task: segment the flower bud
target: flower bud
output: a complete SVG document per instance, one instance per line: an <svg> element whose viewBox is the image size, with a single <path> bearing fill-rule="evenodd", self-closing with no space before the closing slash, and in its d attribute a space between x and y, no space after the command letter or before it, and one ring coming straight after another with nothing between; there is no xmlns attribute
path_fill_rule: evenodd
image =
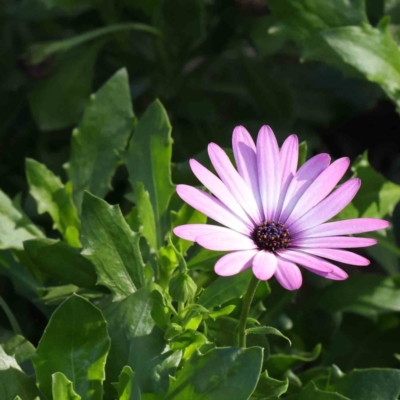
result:
<svg viewBox="0 0 400 400"><path fill-rule="evenodd" d="M197 285L189 275L187 272L181 272L174 276L171 280L169 286L169 292L173 300L180 302L185 302L194 297L197 289Z"/></svg>

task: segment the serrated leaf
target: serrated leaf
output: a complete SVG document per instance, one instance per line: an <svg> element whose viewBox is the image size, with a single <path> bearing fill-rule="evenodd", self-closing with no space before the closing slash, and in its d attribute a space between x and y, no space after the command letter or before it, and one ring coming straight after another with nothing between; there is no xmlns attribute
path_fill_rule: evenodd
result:
<svg viewBox="0 0 400 400"><path fill-rule="evenodd" d="M43 233L38 229L20 209L16 208L8 197L0 190L0 249L14 249L23 250L23 242L26 240L43 237Z"/></svg>
<svg viewBox="0 0 400 400"><path fill-rule="evenodd" d="M102 197L111 189L110 182L119 161L117 153L125 149L131 131L134 118L131 102L128 76L125 69L121 69L112 76L91 98L87 105L81 122L78 128L73 131L71 147L71 158L68 168L68 174L73 186L73 195L76 206L80 210L85 189L97 196Z"/></svg>
<svg viewBox="0 0 400 400"><path fill-rule="evenodd" d="M268 376L267 370L261 374L255 391L251 397L258 400L274 400L279 397L287 391L289 384L287 377L284 381L277 380L272 378Z"/></svg>
<svg viewBox="0 0 400 400"><path fill-rule="evenodd" d="M67 379L65 375L60 372L52 374L52 389L53 399L60 400L81 400L81 396L76 394L73 388L73 383Z"/></svg>
<svg viewBox="0 0 400 400"><path fill-rule="evenodd" d="M166 111L160 102L157 100L152 103L138 123L128 149L124 157L129 174L129 181L134 189L138 182L142 182L146 191L148 191L153 210L156 227L157 241L157 248L161 247L164 242L164 236L169 228L167 211L170 199L174 191L174 186L171 181L171 159L172 149L171 128ZM144 218L139 215L139 218Z"/></svg>
<svg viewBox="0 0 400 400"><path fill-rule="evenodd" d="M104 365L110 346L110 339L107 332L106 322L100 310L83 298L77 295L73 295L60 305L53 314L40 341L33 361L40 390L50 399L52 392L52 374L60 372L73 382L75 392L87 400L102 400L103 394L102 382L105 378Z"/></svg>
<svg viewBox="0 0 400 400"><path fill-rule="evenodd" d="M136 291L136 290L144 285L144 265L141 257L139 245L140 235L131 230L123 217L118 205L112 206L100 199L88 193L85 193L82 210L82 219L81 240L84 248L81 254L90 261L92 262L96 269L98 276L98 282L108 287L114 293L114 299L121 299Z"/></svg>
<svg viewBox="0 0 400 400"><path fill-rule="evenodd" d="M24 242L24 248L30 260L39 271L58 280L64 284L73 284L77 286L97 290L96 285L97 277L95 269L92 263L80 254L81 250L71 247L67 243L44 238L46 239L35 239Z"/></svg>
<svg viewBox="0 0 400 400"><path fill-rule="evenodd" d="M113 384L118 394L118 400L140 400L140 394L138 391L137 387L134 386L134 378L135 374L129 366L125 366L122 370L119 376L118 382Z"/></svg>
<svg viewBox="0 0 400 400"><path fill-rule="evenodd" d="M59 178L52 173L46 166L32 159L27 158L26 161L26 172L31 194L37 203L39 215L48 212L52 218L56 229L64 235L69 244L76 247L80 247L79 236L80 222L77 215L77 211L72 199L72 194L68 187L64 186Z"/></svg>
<svg viewBox="0 0 400 400"><path fill-rule="evenodd" d="M311 384L306 386L306 388L299 393L293 395L286 398L286 399L291 400L347 400L355 400L352 398L348 398L341 395L341 394L323 391L319 390L315 385L316 384L311 383ZM377 400L379 399L374 399Z"/></svg>
<svg viewBox="0 0 400 400"><path fill-rule="evenodd" d="M34 400L39 394L36 386L34 380L23 372L13 357L7 355L4 351L2 347L0 347L0 398L3 400L14 400L19 394L25 400Z"/></svg>
<svg viewBox="0 0 400 400"><path fill-rule="evenodd" d="M279 336L283 338L289 342L289 345L291 345L291 342L289 338L284 335L277 329L273 327L263 326L256 326L258 327L254 327L246 329L246 334L253 334L270 335L274 335Z"/></svg>
<svg viewBox="0 0 400 400"><path fill-rule="evenodd" d="M209 400L247 400L253 391L257 383L261 368L262 360L262 349L254 347L249 349L227 348L218 348L210 351L203 355L195 354L185 363L182 369L178 372L175 380L171 380L168 392L163 400L182 399L191 399L193 400L206 398Z"/></svg>

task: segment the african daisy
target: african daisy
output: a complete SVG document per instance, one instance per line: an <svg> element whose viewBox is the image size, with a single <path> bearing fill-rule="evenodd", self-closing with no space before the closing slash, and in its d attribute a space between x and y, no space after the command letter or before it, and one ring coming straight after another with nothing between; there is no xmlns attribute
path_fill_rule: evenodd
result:
<svg viewBox="0 0 400 400"><path fill-rule="evenodd" d="M297 170L299 148L297 135L288 136L280 149L272 129L264 125L259 132L256 145L246 129L240 125L234 129L232 143L237 170L232 164L226 153L217 145L212 142L208 147L208 154L219 178L195 160L190 160L192 171L198 179L212 194L187 185L177 185L177 192L184 201L223 226L204 224L189 224L176 227L173 232L181 238L196 242L206 249L231 252L219 259L215 266L215 272L222 276L231 276L251 267L255 276L261 280L267 280L274 276L283 287L289 290L298 289L302 284L302 276L299 265L314 273L329 279L342 280L348 277L347 273L326 259L359 266L368 265L370 260L343 248L356 248L374 245L378 241L368 238L343 236L382 229L388 227L388 222L380 219L362 218L331 222L327 222L351 202L360 187L360 179L352 178L335 189L351 163L348 158L341 158L330 164L329 154L318 154L309 160Z"/></svg>

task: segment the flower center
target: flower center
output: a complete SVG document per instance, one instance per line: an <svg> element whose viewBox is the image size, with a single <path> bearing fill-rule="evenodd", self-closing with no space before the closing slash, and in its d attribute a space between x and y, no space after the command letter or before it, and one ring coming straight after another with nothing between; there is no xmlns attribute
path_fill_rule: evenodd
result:
<svg viewBox="0 0 400 400"><path fill-rule="evenodd" d="M279 222L273 221L264 222L254 229L252 236L253 240L260 250L266 250L272 252L282 249L286 249L290 243L290 236L289 231L284 224Z"/></svg>

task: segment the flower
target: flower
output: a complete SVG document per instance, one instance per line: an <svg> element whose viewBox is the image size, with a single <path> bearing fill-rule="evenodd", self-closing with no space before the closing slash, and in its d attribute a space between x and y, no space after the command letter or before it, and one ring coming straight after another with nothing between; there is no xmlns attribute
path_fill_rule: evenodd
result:
<svg viewBox="0 0 400 400"><path fill-rule="evenodd" d="M376 244L376 239L344 236L382 229L389 225L387 221L370 218L361 218L328 222L351 202L360 187L361 179L353 178L334 189L348 168L351 161L345 157L330 163L329 154L318 154L307 161L297 171L298 157L298 139L296 135L289 136L280 149L272 129L264 125L259 132L256 145L247 130L240 125L234 129L232 142L237 171L226 154L217 144L209 143L208 154L219 178L195 160L190 160L191 169L197 178L213 195L188 185L177 185L177 193L185 202L225 227L206 224L189 224L176 227L173 232L179 237L196 242L206 249L218 251L232 251L218 260L215 266L215 272L222 276L234 275L251 267L255 276L261 280L267 280L274 276L283 287L289 290L297 290L302 284L302 276L299 265L316 274L332 280L343 280L348 277L347 273L326 259L359 266L369 265L369 260L355 253L341 249L365 247Z"/></svg>

